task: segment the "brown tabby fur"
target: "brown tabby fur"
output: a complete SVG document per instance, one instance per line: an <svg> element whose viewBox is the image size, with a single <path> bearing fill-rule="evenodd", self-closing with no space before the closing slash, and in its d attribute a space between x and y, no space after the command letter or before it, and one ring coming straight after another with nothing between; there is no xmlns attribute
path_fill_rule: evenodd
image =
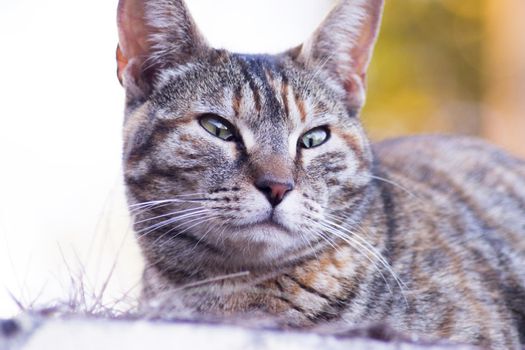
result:
<svg viewBox="0 0 525 350"><path fill-rule="evenodd" d="M365 75L380 22L383 0L341 0L308 42L281 55L243 55L209 48L181 0L121 0L119 7L119 76L127 92L124 157L125 177L139 242L147 262L142 303L144 310L158 310L160 317L214 317L243 319L247 317L285 327L299 327L337 334L358 325L386 323L398 331L428 339L444 339L496 349L517 349L525 339L525 163L478 140L454 137L412 137L370 145L357 116L364 102ZM237 142L226 142L210 134L199 125L198 118L209 112L227 119L237 130ZM254 183L262 177L278 183L293 184L293 189L275 209ZM330 129L330 139L318 148L304 149L297 144L302 134L320 125Z"/></svg>

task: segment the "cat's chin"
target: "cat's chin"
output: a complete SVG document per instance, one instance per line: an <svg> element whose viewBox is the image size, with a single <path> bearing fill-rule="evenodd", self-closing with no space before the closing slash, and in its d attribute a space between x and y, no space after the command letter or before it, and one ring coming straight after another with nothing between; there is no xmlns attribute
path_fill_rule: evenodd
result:
<svg viewBox="0 0 525 350"><path fill-rule="evenodd" d="M305 241L288 228L270 219L248 225L231 226L228 238L222 241L224 249L234 253L229 255L230 263L242 267L251 268L259 266L263 266L276 265L287 262L292 257L297 256L301 250L305 249Z"/></svg>
<svg viewBox="0 0 525 350"><path fill-rule="evenodd" d="M254 239L266 239L267 237L271 237L276 236L276 238L282 235L290 236L293 235L291 231L288 228L272 219L268 219L255 223L247 225L242 225L232 226L233 230L249 236L249 238Z"/></svg>

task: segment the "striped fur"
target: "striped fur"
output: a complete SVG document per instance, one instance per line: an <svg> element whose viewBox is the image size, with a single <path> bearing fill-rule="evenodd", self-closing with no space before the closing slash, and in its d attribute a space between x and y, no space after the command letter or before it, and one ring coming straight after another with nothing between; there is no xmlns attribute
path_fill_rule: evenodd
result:
<svg viewBox="0 0 525 350"><path fill-rule="evenodd" d="M242 55L207 47L181 0L121 0L119 15L120 34L119 73L127 93L124 154L125 180L137 234L146 262L142 309L159 318L191 317L248 320L264 325L307 328L321 332L342 334L355 325L387 323L400 332L430 339L445 339L497 349L518 349L525 340L525 163L475 139L444 137L413 137L370 145L357 115L364 102L365 73L379 25L382 1L341 0L307 44L279 55ZM254 183L261 174L292 181L294 187L274 209ZM236 127L239 142L226 142L208 133L199 124L198 117L209 112L220 116ZM298 140L306 131L325 125L330 131L330 139L319 148L301 149Z"/></svg>

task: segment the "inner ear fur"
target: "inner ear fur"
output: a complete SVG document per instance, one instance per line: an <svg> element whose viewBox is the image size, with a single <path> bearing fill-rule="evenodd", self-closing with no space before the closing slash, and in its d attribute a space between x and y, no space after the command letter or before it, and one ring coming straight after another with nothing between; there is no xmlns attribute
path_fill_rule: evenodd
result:
<svg viewBox="0 0 525 350"><path fill-rule="evenodd" d="M359 110L365 102L366 72L372 56L374 46L379 32L384 3L384 0L340 0L311 37L300 47L290 51L291 56L309 68L322 71L345 93L349 110Z"/></svg>
<svg viewBox="0 0 525 350"><path fill-rule="evenodd" d="M119 37L119 42L117 50L118 78L129 93L143 95L148 95L155 80L161 70L183 64L201 52L207 49L208 45L198 29L183 0L119 0L117 20Z"/></svg>

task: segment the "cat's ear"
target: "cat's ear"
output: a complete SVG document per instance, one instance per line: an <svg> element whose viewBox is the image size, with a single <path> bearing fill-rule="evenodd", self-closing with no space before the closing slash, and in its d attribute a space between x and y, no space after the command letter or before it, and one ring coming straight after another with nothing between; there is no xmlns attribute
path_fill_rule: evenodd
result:
<svg viewBox="0 0 525 350"><path fill-rule="evenodd" d="M308 67L316 71L322 71L337 84L338 88L342 88L346 95L349 108L357 110L365 103L365 90L366 72L371 59L373 49L379 30L383 7L383 0L340 0L311 38L299 48L290 52L296 59Z"/></svg>
<svg viewBox="0 0 525 350"><path fill-rule="evenodd" d="M117 50L118 78L130 94L147 96L154 81L163 69L183 64L208 48L206 42L200 33L183 0L120 0L118 7L118 21L119 43Z"/></svg>

